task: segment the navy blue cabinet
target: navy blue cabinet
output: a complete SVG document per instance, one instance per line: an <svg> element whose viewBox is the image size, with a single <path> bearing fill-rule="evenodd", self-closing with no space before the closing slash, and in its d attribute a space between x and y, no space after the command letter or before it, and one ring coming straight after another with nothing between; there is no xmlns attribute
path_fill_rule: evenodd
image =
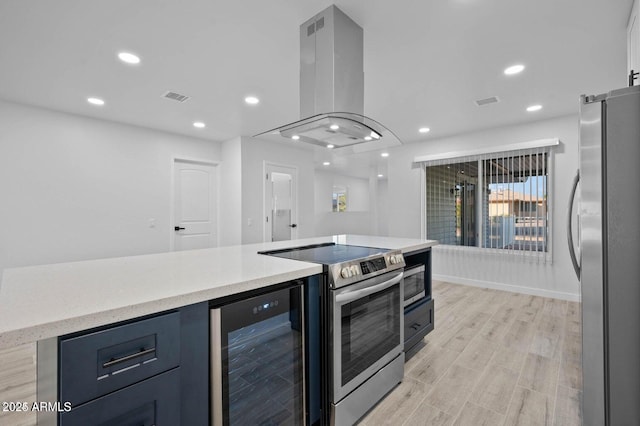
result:
<svg viewBox="0 0 640 426"><path fill-rule="evenodd" d="M178 366L180 362L180 312L175 312L146 319L75 337L60 339L60 400L69 402L75 406Z"/></svg>
<svg viewBox="0 0 640 426"><path fill-rule="evenodd" d="M208 302L203 302L153 316L61 337L58 341L58 401L72 403L72 411L59 413L58 424L68 426L95 424L106 425L204 425L209 423L209 317Z"/></svg>
<svg viewBox="0 0 640 426"><path fill-rule="evenodd" d="M176 390L180 390L180 367L142 381L79 406L67 413L61 414L59 426L85 426L89 425L112 426L172 426L180 424L180 399L176 397Z"/></svg>
<svg viewBox="0 0 640 426"><path fill-rule="evenodd" d="M406 355L406 361L416 352L409 350L421 341L425 336L434 329L434 302L432 296L431 247L423 250L412 252L404 255L406 264L404 288L405 292L404 323L404 348Z"/></svg>
<svg viewBox="0 0 640 426"><path fill-rule="evenodd" d="M426 335L434 329L434 303L433 299L425 298L405 308L404 313L404 325L405 347L405 351L411 348L421 341Z"/></svg>

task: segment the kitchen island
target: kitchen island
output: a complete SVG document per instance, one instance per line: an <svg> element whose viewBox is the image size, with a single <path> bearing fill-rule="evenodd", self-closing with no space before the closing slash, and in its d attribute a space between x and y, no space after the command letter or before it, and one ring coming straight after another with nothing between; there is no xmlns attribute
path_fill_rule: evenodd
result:
<svg viewBox="0 0 640 426"><path fill-rule="evenodd" d="M0 348L9 348L169 310L270 286L282 282L318 274L323 270L321 265L260 255L258 251L331 242L343 244L396 249L408 253L434 246L436 241L350 235L335 236L199 250L11 269L5 271L0 289ZM3 394L0 399L7 400Z"/></svg>

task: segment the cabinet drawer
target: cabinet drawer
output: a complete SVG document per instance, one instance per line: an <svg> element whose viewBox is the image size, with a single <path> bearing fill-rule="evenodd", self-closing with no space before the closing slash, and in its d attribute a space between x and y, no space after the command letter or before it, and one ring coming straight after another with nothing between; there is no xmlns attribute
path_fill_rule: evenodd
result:
<svg viewBox="0 0 640 426"><path fill-rule="evenodd" d="M417 343L434 328L434 303L433 299L423 299L423 300L415 303L405 308L404 327L405 351Z"/></svg>
<svg viewBox="0 0 640 426"><path fill-rule="evenodd" d="M75 337L60 339L60 401L70 402L75 406L176 367L180 361L180 312L167 314Z"/></svg>
<svg viewBox="0 0 640 426"><path fill-rule="evenodd" d="M179 393L180 379L179 367L172 370L95 400L74 408L69 412L60 414L60 426L84 426L89 425L112 426L175 426L180 424L180 397Z"/></svg>

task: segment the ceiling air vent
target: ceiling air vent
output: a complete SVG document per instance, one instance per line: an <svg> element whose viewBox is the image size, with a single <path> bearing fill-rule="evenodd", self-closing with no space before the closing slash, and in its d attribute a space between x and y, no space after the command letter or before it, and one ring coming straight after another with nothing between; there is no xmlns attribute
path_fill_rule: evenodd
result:
<svg viewBox="0 0 640 426"><path fill-rule="evenodd" d="M497 97L493 96L488 98L477 100L475 102L477 106L482 106L490 104L499 102L499 100Z"/></svg>
<svg viewBox="0 0 640 426"><path fill-rule="evenodd" d="M174 92L168 91L162 96L165 98L177 101L182 103L183 102L187 101L191 97Z"/></svg>

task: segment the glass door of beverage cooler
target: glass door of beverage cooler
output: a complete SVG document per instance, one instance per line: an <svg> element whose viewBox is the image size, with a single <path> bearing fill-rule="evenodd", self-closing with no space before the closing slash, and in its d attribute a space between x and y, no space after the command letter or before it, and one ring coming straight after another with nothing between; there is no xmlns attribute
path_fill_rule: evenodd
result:
<svg viewBox="0 0 640 426"><path fill-rule="evenodd" d="M212 417L214 425L241 425L276 424L303 425L305 420L304 351L303 330L302 287L300 285L225 305L211 311L212 353Z"/></svg>

